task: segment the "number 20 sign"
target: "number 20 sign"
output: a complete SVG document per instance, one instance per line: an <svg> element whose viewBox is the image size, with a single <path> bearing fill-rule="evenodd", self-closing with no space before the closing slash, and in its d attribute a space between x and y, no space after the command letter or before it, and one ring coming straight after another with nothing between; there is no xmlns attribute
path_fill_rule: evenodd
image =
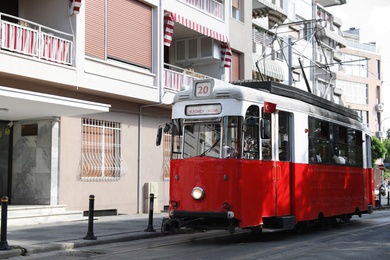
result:
<svg viewBox="0 0 390 260"><path fill-rule="evenodd" d="M195 96L198 97L203 97L210 96L212 90L212 86L211 82L197 82L195 86Z"/></svg>

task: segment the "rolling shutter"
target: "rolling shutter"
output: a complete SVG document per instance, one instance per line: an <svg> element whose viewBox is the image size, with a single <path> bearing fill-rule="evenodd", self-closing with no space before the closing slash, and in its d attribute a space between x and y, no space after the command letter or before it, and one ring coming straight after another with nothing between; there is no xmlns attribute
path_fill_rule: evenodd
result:
<svg viewBox="0 0 390 260"><path fill-rule="evenodd" d="M105 26L105 0L86 0L85 9L86 7L85 18L85 51L87 55L93 56L101 59L105 59L105 34L104 30Z"/></svg>
<svg viewBox="0 0 390 260"><path fill-rule="evenodd" d="M137 1L131 0L117 0L115 1L107 1L108 9L107 26L108 30L107 35L107 56L110 58L130 63L150 69L152 66L152 8L149 6Z"/></svg>

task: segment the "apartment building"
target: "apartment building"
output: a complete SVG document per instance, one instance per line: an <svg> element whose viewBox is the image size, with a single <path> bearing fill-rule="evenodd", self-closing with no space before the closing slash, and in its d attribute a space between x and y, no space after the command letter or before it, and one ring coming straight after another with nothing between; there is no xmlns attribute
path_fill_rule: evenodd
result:
<svg viewBox="0 0 390 260"><path fill-rule="evenodd" d="M367 43L360 42L360 30L355 28L351 28L343 33L347 43L347 47L339 50L342 57L342 61L336 74L335 86L342 91L342 97L344 104L357 111L361 116L364 122L371 131L371 132L379 137L380 125L383 119L382 114L384 106L384 101L381 95L382 90L381 69L381 56L378 52L375 42Z"/></svg>
<svg viewBox="0 0 390 260"><path fill-rule="evenodd" d="M251 9L245 1L224 1L212 0L202 1L180 0L176 1L96 0L36 0L1 1L0 98L0 195L7 195L11 205L65 205L68 210L88 210L88 197L95 194L95 210L113 210L124 214L148 211L148 193L155 193L155 210L161 210L168 204L169 180L169 146L155 147L156 128L170 120L170 105L176 92L196 78L212 77L219 80L242 79L251 73L250 60L242 54L252 47L244 43L251 35ZM241 33L241 39L230 39L229 23L235 23L234 28ZM236 74L232 75L232 63Z"/></svg>

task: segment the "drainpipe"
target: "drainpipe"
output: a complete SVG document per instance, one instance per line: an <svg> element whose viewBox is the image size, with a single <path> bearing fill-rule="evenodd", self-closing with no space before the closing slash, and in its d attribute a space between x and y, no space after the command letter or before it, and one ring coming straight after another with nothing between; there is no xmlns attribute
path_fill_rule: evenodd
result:
<svg viewBox="0 0 390 260"><path fill-rule="evenodd" d="M142 203L141 174L142 170L141 165L142 159L141 152L142 130L141 132L142 126L142 119L143 109L149 107L154 107L162 105L162 101L164 90L163 80L164 66L164 43L163 45L164 39L163 35L164 23L164 10L162 6L162 0L159 0L159 17L158 21L160 21L158 25L158 40L157 42L158 46L156 55L157 59L157 73L156 82L158 86L159 95L159 99L157 104L143 105L139 106L138 131L138 158L137 165L138 163L137 174L137 214L141 213L142 209L141 208Z"/></svg>

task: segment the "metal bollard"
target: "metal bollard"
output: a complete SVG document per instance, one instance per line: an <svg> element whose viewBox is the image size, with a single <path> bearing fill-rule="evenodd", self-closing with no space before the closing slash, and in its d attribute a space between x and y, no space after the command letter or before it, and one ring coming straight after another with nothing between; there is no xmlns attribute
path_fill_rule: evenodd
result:
<svg viewBox="0 0 390 260"><path fill-rule="evenodd" d="M9 250L9 248L7 240L7 216L8 202L8 198L7 196L3 196L1 199L1 233L0 250Z"/></svg>
<svg viewBox="0 0 390 260"><path fill-rule="evenodd" d="M156 231L153 227L153 216L154 200L154 194L152 193L150 194L150 198L149 215L149 220L147 229L143 230L146 232L156 232Z"/></svg>
<svg viewBox="0 0 390 260"><path fill-rule="evenodd" d="M96 240L97 238L94 234L93 230L94 212L94 203L95 197L94 195L90 195L89 198L89 214L88 227L88 231L86 235L83 239L88 240Z"/></svg>

